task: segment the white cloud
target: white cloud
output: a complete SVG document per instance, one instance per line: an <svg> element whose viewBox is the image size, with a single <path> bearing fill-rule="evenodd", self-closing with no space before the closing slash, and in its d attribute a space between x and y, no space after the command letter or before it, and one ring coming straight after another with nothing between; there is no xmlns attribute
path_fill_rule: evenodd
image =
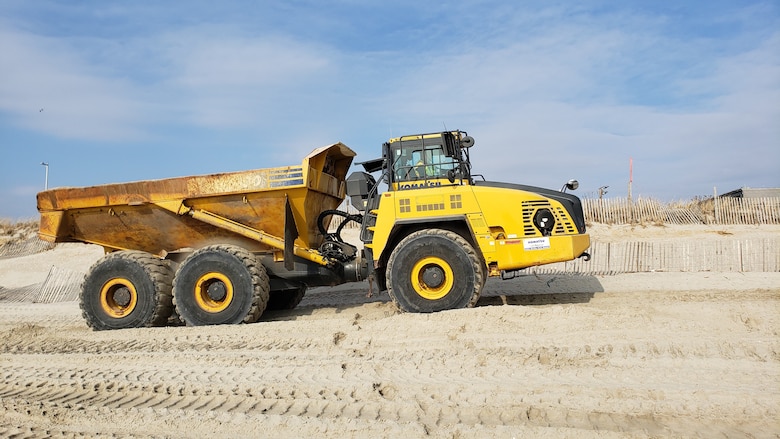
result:
<svg viewBox="0 0 780 439"><path fill-rule="evenodd" d="M174 64L180 64L180 70L175 79L177 83L195 89L202 87L231 87L282 86L295 80L309 77L327 68L328 60L308 47L287 39L248 39L244 38L232 39L222 38L199 40L190 41L188 47L169 55L175 60Z"/></svg>
<svg viewBox="0 0 780 439"><path fill-rule="evenodd" d="M4 68L0 70L0 110L8 113L16 125L31 130L45 132L56 137L92 140L130 140L148 136L155 126L174 124L218 128L249 127L269 121L305 103L310 107L330 91L320 85L330 83L336 76L333 60L327 50L315 44L305 44L283 37L254 38L214 35L220 30L207 27L175 30L163 35L140 36L124 41L52 39L0 26L0 49L4 57Z"/></svg>
<svg viewBox="0 0 780 439"><path fill-rule="evenodd" d="M90 70L84 61L73 48L57 40L0 27L0 51L3 55L3 67L0 71L0 110L9 114L16 124L27 129L44 132L60 138L83 138L101 140L139 136L144 104L135 96L137 92L132 85L121 79L103 77Z"/></svg>

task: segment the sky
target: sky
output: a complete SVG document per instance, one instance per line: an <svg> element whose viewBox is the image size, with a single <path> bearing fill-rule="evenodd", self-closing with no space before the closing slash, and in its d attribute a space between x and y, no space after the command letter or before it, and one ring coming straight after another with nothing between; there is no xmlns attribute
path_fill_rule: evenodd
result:
<svg viewBox="0 0 780 439"><path fill-rule="evenodd" d="M467 131L477 142L471 150L473 170L489 179L558 189L571 177L579 180L578 196L593 198L607 185L605 197L627 197L630 177L632 196L671 201L705 197L743 187L780 187L780 1L642 1L392 1L355 0L221 1L96 1L0 0L0 219L37 218L35 195L45 187L48 162L48 188L84 186L299 164L313 148L341 141L358 152L357 162L380 157L382 142L401 135L458 129Z"/></svg>

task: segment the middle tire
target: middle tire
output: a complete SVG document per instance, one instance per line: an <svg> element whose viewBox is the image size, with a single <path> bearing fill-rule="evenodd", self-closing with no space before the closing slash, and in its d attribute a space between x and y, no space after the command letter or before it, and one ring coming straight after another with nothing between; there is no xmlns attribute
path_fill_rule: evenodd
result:
<svg viewBox="0 0 780 439"><path fill-rule="evenodd" d="M254 254L238 246L220 244L202 248L190 255L180 266L176 272L173 284L173 298L176 309L183 322L190 326L248 323L256 322L266 307L269 297L269 279L264 266L258 262Z"/></svg>
<svg viewBox="0 0 780 439"><path fill-rule="evenodd" d="M387 285L389 294L400 309L409 312L430 312L474 306L478 299L484 283L484 271L481 260L469 242L455 232L439 229L428 229L415 232L401 240L391 254L387 266Z"/></svg>

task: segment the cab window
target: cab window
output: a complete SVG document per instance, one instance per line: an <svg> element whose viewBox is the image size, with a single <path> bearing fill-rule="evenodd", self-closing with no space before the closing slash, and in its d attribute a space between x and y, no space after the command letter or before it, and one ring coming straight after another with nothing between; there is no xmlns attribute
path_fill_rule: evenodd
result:
<svg viewBox="0 0 780 439"><path fill-rule="evenodd" d="M452 158L446 156L441 145L434 144L418 145L419 146L411 145L407 142L400 147L393 148L393 153L395 157L393 168L394 172L395 181L405 181L446 178L448 171L455 168L456 164Z"/></svg>

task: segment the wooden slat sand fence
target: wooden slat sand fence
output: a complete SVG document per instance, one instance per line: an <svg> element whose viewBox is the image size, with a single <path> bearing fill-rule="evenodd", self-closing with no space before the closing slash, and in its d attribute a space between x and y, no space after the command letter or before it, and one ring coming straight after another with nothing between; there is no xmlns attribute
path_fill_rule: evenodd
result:
<svg viewBox="0 0 780 439"><path fill-rule="evenodd" d="M0 302L50 303L74 301L78 300L82 282L84 277L84 273L56 267L52 266L43 282L22 287L16 288L6 288L0 287Z"/></svg>
<svg viewBox="0 0 780 439"><path fill-rule="evenodd" d="M18 288L7 288L0 286L0 302L29 303L35 302L35 300L38 296L40 292L40 288L41 284L35 284Z"/></svg>
<svg viewBox="0 0 780 439"><path fill-rule="evenodd" d="M54 248L55 244L41 240L37 238L33 238L14 242L7 242L0 246L0 259L13 258L42 252Z"/></svg>
<svg viewBox="0 0 780 439"><path fill-rule="evenodd" d="M577 260L526 269L530 273L544 273L563 272L587 274L608 274L654 272L780 272L780 237L761 238L724 240L701 240L683 239L671 242L624 242L592 243L589 251L592 257L590 261Z"/></svg>
<svg viewBox="0 0 780 439"><path fill-rule="evenodd" d="M45 280L42 284L38 294L34 301L36 303L48 303L72 301L78 301L81 284L84 277L84 273L65 269L52 266Z"/></svg>
<svg viewBox="0 0 780 439"><path fill-rule="evenodd" d="M683 202L662 202L652 199L644 199L630 200L626 198L582 199L586 221L605 224L672 224L687 225L700 224L737 225L780 224L780 198L739 198L726 197L721 198Z"/></svg>
<svg viewBox="0 0 780 439"><path fill-rule="evenodd" d="M716 224L780 224L780 198L740 198L724 197L722 198L716 198L712 203L713 217Z"/></svg>

